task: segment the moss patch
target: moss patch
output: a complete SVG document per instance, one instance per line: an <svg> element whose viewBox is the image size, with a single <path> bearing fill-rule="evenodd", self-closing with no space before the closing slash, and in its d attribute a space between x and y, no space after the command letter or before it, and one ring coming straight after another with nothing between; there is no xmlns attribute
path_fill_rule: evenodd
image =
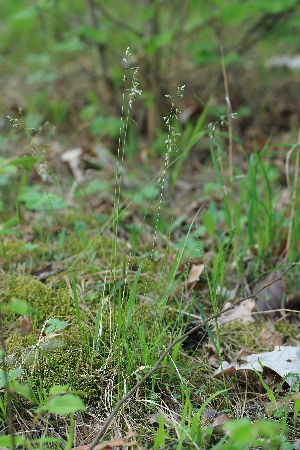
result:
<svg viewBox="0 0 300 450"><path fill-rule="evenodd" d="M49 245L41 242L39 242L38 246L34 248L26 248L26 243L21 240L4 240L2 245L0 247L0 264L3 269L8 269L13 264L20 263L24 263L30 266L34 262L45 259L45 255L49 254L50 250Z"/></svg>
<svg viewBox="0 0 300 450"><path fill-rule="evenodd" d="M4 275L0 283L0 288L2 292L2 302L9 303L12 297L24 300L33 308L39 312L38 317L38 326L42 324L47 318L56 316L65 317L75 316L74 302L67 287L54 290L50 285L41 283L41 282L30 276L19 276ZM5 315L5 322L18 318L15 314L8 312Z"/></svg>

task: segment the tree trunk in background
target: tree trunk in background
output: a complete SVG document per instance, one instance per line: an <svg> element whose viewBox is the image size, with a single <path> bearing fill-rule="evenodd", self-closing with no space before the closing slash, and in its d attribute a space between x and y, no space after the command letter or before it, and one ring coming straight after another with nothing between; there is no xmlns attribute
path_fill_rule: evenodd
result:
<svg viewBox="0 0 300 450"><path fill-rule="evenodd" d="M101 76L107 96L108 104L109 106L114 108L114 113L118 113L117 100L113 83L109 73L109 67L106 55L106 44L99 42L96 45L99 61L99 65ZM99 21L97 15L95 7L94 0L87 0L87 2L91 18L91 23L94 29L100 29Z"/></svg>
<svg viewBox="0 0 300 450"><path fill-rule="evenodd" d="M162 100L161 78L160 75L161 70L160 57L160 50L156 49L152 54L148 55L146 53L146 61L144 69L144 74L147 90L151 96L151 102L147 109L146 117L147 123L147 138L152 142L156 136L156 130L160 120L161 109L160 107ZM145 36L151 37L155 37L159 35L159 6L157 0L144 0L145 8L153 8L153 16L145 23Z"/></svg>

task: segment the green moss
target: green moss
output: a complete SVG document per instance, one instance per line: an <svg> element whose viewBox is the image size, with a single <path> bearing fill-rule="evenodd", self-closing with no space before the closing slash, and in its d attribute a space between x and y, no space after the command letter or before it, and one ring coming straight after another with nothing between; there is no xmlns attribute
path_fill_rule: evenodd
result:
<svg viewBox="0 0 300 450"><path fill-rule="evenodd" d="M297 339L297 335L299 334L299 329L297 325L293 324L292 324L287 320L283 320L285 321L280 321L275 323L274 326L275 330L280 333L281 337L288 337L293 339Z"/></svg>
<svg viewBox="0 0 300 450"><path fill-rule="evenodd" d="M13 353L15 354L14 356L16 360L17 361L18 361L22 354L23 350L24 349L36 343L36 338L32 335L28 335L23 337L18 333L14 332L16 333L10 333L7 338L6 341L6 346L7 354L10 355Z"/></svg>
<svg viewBox="0 0 300 450"><path fill-rule="evenodd" d="M245 324L238 321L236 321L220 328L220 333L221 347L222 345L222 340L226 339L227 344L230 345L231 349L237 352L241 350L242 348L246 348L250 351L255 351L257 344L257 336L261 333L262 325L258 321L253 323L249 322Z"/></svg>
<svg viewBox="0 0 300 450"><path fill-rule="evenodd" d="M47 392L53 384L69 385L71 389L82 391L85 393L86 402L90 404L100 400L103 394L103 390L106 386L106 381L101 369L103 366L103 360L99 353L91 351L87 352L81 347L77 345L68 345L66 348L52 352L45 352L40 356L38 364L34 365L27 369L28 376L34 381L37 390L41 379L43 387Z"/></svg>
<svg viewBox="0 0 300 450"><path fill-rule="evenodd" d="M25 242L21 240L16 240L12 241L8 240L4 240L2 245L0 247L0 264L3 269L8 269L12 264L19 263L28 263L28 266L32 261L35 262L45 259L45 255L49 254L49 245L43 243L39 243L37 247L28 250L25 246Z"/></svg>
<svg viewBox="0 0 300 450"><path fill-rule="evenodd" d="M103 364L103 359L100 354L89 349L88 351L83 346L78 336L78 331L75 326L72 332L62 332L59 337L47 337L40 340L38 347L32 344L38 340L31 336L21 337L18 333L13 333L9 335L6 341L7 351L7 362L12 367L22 367L24 371L23 376L24 380L30 380L30 383L35 392L39 391L41 384L47 393L53 384L67 385L72 389L83 391L88 402L92 403L97 401L101 398L103 385L105 376L101 371Z"/></svg>
<svg viewBox="0 0 300 450"><path fill-rule="evenodd" d="M62 242L57 245L55 250L58 250L58 248L65 253L66 256L72 256L76 255L81 252L85 249L85 245L84 244L77 235L68 235Z"/></svg>
<svg viewBox="0 0 300 450"><path fill-rule="evenodd" d="M66 317L75 316L74 302L69 292L68 287L62 288L55 290L50 286L42 283L36 279L30 276L19 276L5 275L0 282L0 288L2 292L2 302L9 303L12 297L25 300L30 306L38 311L38 326L42 324L46 318L55 316ZM5 315L5 319L10 320L16 317L13 313L7 312Z"/></svg>

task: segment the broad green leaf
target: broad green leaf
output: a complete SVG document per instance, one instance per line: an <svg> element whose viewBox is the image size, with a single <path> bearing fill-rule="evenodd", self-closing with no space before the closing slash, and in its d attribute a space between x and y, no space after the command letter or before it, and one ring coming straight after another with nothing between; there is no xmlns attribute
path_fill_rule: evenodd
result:
<svg viewBox="0 0 300 450"><path fill-rule="evenodd" d="M24 244L23 248L27 250L32 250L38 247L40 245L38 244L37 244L28 243Z"/></svg>
<svg viewBox="0 0 300 450"><path fill-rule="evenodd" d="M32 309L25 300L19 299L15 298L17 297L12 297L10 303L4 307L2 308L8 310L24 316L25 315L30 311L32 311Z"/></svg>
<svg viewBox="0 0 300 450"><path fill-rule="evenodd" d="M34 5L35 6L30 6L21 10L12 17L13 20L24 21L22 20L35 19L38 15L38 8Z"/></svg>
<svg viewBox="0 0 300 450"><path fill-rule="evenodd" d="M50 400L45 406L49 412L60 415L64 415L72 413L76 411L85 409L85 406L82 400L78 397L72 394L65 394L67 395L58 396Z"/></svg>
<svg viewBox="0 0 300 450"><path fill-rule="evenodd" d="M250 423L249 419L243 419L235 421L228 421L225 425L224 423L224 427L230 432L231 438L236 444L240 445L253 443L254 440L257 435L258 430Z"/></svg>
<svg viewBox="0 0 300 450"><path fill-rule="evenodd" d="M66 202L62 198L58 196L54 193L48 192L40 192L39 186L26 186L23 190L23 192L18 196L18 200L25 202L26 208L39 211L43 211L66 208L68 206Z"/></svg>
<svg viewBox="0 0 300 450"><path fill-rule="evenodd" d="M12 440L11 436L0 436L0 447L3 448L1 447L13 448L12 444ZM19 436L15 436L15 445L20 446L24 445L26 441L27 440L23 437Z"/></svg>
<svg viewBox="0 0 300 450"><path fill-rule="evenodd" d="M36 401L34 394L31 388L27 385L22 384L17 381L14 381L12 386L15 392L17 392L29 400L33 403L37 402Z"/></svg>
<svg viewBox="0 0 300 450"><path fill-rule="evenodd" d="M108 135L112 137L117 137L119 134L122 124L121 120L114 117L108 116L109 117L101 116L97 116L92 122L90 127L92 135Z"/></svg>
<svg viewBox="0 0 300 450"><path fill-rule="evenodd" d="M260 0L258 3L262 11L273 14L277 14L282 13L287 10L294 6L297 1L298 0Z"/></svg>
<svg viewBox="0 0 300 450"><path fill-rule="evenodd" d="M12 217L14 218L10 219L4 223L1 224L1 229L7 229L11 228L15 226L19 223L19 219L16 217Z"/></svg>
<svg viewBox="0 0 300 450"><path fill-rule="evenodd" d="M267 437L271 437L275 435L278 433L278 429L284 429L285 427L286 426L282 423L278 422L273 422L273 423L269 420L263 420L256 422L255 426L258 430L258 434Z"/></svg>
<svg viewBox="0 0 300 450"><path fill-rule="evenodd" d="M46 334L47 334L55 330L56 329L64 329L67 325L68 324L64 321L59 320L54 318L53 318L48 321L48 322L50 325L46 328L45 333Z"/></svg>
<svg viewBox="0 0 300 450"><path fill-rule="evenodd" d="M49 395L50 397L56 395L61 394L63 392L67 391L69 387L68 385L55 385L50 388Z"/></svg>
<svg viewBox="0 0 300 450"><path fill-rule="evenodd" d="M16 234L16 230L11 229L16 226L19 223L18 218L15 217L5 222L0 224L0 235L11 234Z"/></svg>
<svg viewBox="0 0 300 450"><path fill-rule="evenodd" d="M26 156L28 157L16 158L14 159L9 161L10 164L17 166L22 166L28 169L32 168L32 167L38 160L38 158L33 156Z"/></svg>
<svg viewBox="0 0 300 450"><path fill-rule="evenodd" d="M8 382L12 381L12 380L21 376L23 372L24 371L20 368L18 369L10 370L7 374ZM5 373L2 369L0 372L0 388L4 386L5 386Z"/></svg>

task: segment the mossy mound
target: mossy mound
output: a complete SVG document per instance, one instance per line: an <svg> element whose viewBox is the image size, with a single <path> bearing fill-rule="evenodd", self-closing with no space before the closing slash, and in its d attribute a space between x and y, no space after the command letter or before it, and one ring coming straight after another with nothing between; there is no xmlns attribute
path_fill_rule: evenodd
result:
<svg viewBox="0 0 300 450"><path fill-rule="evenodd" d="M28 265L45 259L45 255L49 254L50 248L48 244L43 243L39 242L38 246L27 248L25 242L21 240L4 240L2 246L0 246L0 266L5 270L9 269L13 265L17 263L24 263Z"/></svg>
<svg viewBox="0 0 300 450"><path fill-rule="evenodd" d="M66 318L75 316L74 301L70 294L67 286L64 288L53 289L50 285L42 283L36 279L30 276L20 276L4 275L0 283L0 288L2 292L2 303L9 303L13 297L24 300L33 308L38 311L38 327L49 317L62 317ZM5 315L5 321L10 321L17 318L13 312L7 312Z"/></svg>
<svg viewBox="0 0 300 450"><path fill-rule="evenodd" d="M6 341L8 357L7 355L7 362L11 368L23 367L23 381L28 380L35 393L40 392L41 384L46 393L54 384L61 385L67 385L72 389L84 392L87 404L97 402L101 398L105 376L101 370L104 362L101 354L85 347L81 342L77 327L71 327L71 330L60 332L58 336L47 336L39 340L31 335L23 337L16 333L9 335Z"/></svg>

